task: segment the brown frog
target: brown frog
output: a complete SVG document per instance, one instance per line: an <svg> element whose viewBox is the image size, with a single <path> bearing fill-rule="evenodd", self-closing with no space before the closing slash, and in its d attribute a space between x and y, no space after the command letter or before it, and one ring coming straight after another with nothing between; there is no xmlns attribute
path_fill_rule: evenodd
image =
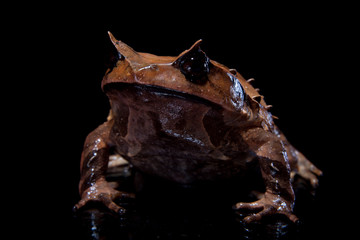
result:
<svg viewBox="0 0 360 240"><path fill-rule="evenodd" d="M318 177L323 173L293 147L273 122L273 117L269 111L270 106L250 83L253 79L245 80L238 72L210 59L200 48L201 40L197 41L193 46L176 57L160 56L135 51L124 43L115 39L113 35L109 33L110 38L118 53L116 65L112 69L108 69L102 81L102 88L110 100L111 108L108 120L87 136L81 158L81 179L79 185L81 200L74 206L77 210L90 201L100 201L110 209L121 214L125 212L124 208L113 202L118 197L130 197L134 195L116 190L104 179L108 168L110 153L116 152L128 161L137 169L145 173L180 183L189 184L201 181L229 178L245 172L256 162L260 169L266 190L259 200L249 203L239 202L232 207L237 211L247 210L253 213L245 218L245 222L257 221L268 215L281 214L295 222L298 218L293 214L294 198L292 180L296 174L310 181L314 188L318 185Z"/></svg>

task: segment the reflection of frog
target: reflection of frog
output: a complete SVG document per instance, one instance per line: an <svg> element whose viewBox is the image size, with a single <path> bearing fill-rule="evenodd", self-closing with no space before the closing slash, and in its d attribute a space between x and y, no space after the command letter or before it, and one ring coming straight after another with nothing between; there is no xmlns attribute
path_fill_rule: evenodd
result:
<svg viewBox="0 0 360 240"><path fill-rule="evenodd" d="M294 196L291 180L296 173L306 179L315 187L318 183L317 176L322 173L290 144L273 122L273 118L268 110L270 106L266 104L262 96L237 72L209 59L200 48L200 41L196 42L189 50L183 52L177 57L161 57L146 53L139 53L109 34L118 52L118 58L115 67L108 70L102 82L102 88L110 99L111 109L108 120L88 135L85 143L81 161L81 178L79 187L82 200L75 206L79 208L92 200L102 202L111 210L121 213L126 211L112 201L116 198L130 195L113 189L105 179L109 158L109 152L114 151L130 162L134 167L140 171L180 183L192 183L197 181L214 180L232 177L248 170L252 162L256 161L261 170L266 189L265 193L260 200L250 203L236 203L234 210L249 210L255 213L245 218L247 222L258 220L267 215L282 214L294 222L298 218L293 214Z"/></svg>

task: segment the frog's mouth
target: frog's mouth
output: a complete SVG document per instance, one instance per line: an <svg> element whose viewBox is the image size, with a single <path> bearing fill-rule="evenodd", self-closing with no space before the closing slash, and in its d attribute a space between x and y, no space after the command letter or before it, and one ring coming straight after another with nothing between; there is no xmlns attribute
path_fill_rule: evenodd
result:
<svg viewBox="0 0 360 240"><path fill-rule="evenodd" d="M200 103L210 106L215 107L219 107L221 106L217 104L201 97L190 94L172 89L170 89L158 86L128 83L111 83L104 86L104 92L106 93L113 90L118 91L129 91L137 93L146 92L147 92L159 97L178 98L193 102Z"/></svg>

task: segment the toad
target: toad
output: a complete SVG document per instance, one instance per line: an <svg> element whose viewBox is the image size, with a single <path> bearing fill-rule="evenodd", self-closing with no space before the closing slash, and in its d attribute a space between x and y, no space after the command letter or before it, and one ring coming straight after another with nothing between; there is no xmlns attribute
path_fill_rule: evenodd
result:
<svg viewBox="0 0 360 240"><path fill-rule="evenodd" d="M116 64L106 72L101 85L110 101L111 109L107 120L87 136L81 158L81 176L79 187L81 199L75 206L77 210L91 201L101 202L111 210L121 214L125 213L125 209L114 202L116 198L134 196L115 189L106 179L110 153L115 152L124 158L136 169L141 172L184 184L230 178L245 172L255 166L259 168L265 185L265 192L259 200L250 203L244 202L237 203L232 207L236 211L245 211L253 213L244 218L245 222L260 221L265 215L282 214L295 223L298 219L293 212L295 198L292 183L295 174L309 181L314 188L318 185L318 177L323 173L309 161L303 154L293 147L274 123L274 117L269 110L271 106L266 104L263 97L250 83L253 79L246 80L238 72L210 59L200 47L201 39L177 57L161 56L136 51L124 43L118 40L109 32L110 38L117 51Z"/></svg>

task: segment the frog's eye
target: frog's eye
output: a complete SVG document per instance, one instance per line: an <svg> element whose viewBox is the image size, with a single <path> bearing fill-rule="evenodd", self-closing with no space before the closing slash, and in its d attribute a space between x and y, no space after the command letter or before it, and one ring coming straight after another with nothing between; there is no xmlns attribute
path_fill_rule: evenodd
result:
<svg viewBox="0 0 360 240"><path fill-rule="evenodd" d="M198 84L204 84L208 80L207 75L210 69L210 60L206 55L200 48L201 39L199 40L188 50L183 53L173 62L173 66L178 67L183 75L191 82Z"/></svg>

